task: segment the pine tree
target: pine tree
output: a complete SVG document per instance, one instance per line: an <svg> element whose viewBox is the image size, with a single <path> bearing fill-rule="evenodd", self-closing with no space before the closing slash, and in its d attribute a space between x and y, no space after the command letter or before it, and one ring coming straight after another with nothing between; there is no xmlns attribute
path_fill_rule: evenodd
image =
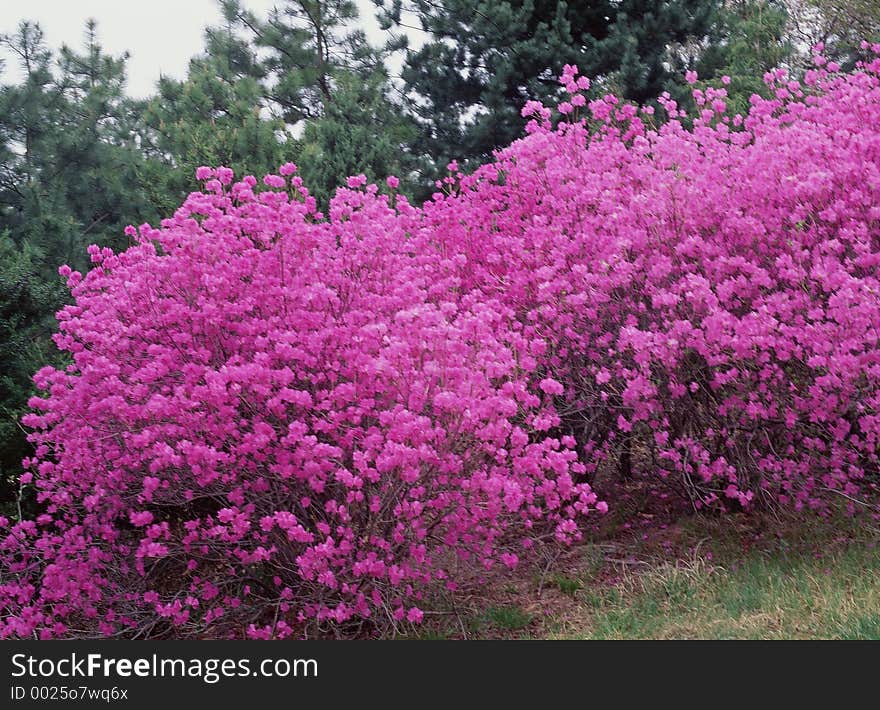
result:
<svg viewBox="0 0 880 710"><path fill-rule="evenodd" d="M16 476L21 472L21 460L32 453L20 423L28 398L33 392L31 377L38 368L49 363L58 364L58 355L47 335L52 331L52 315L63 303L64 297L60 276L50 281L42 274L38 256L29 245L16 243L7 231L0 232L0 514L17 513L13 504L17 496Z"/></svg>
<svg viewBox="0 0 880 710"><path fill-rule="evenodd" d="M0 87L0 134L9 152L0 179L0 228L8 228L13 239L20 244L28 243L51 277L62 262L78 268L86 264L85 248L90 241L117 247L125 245L121 237L124 226L143 218L148 207L137 187L136 174L143 160L133 130L130 99L125 96L125 57L106 56L98 43L96 24L91 20L86 27L86 36L82 54L63 46L56 63L37 24L24 22L15 34L0 38L18 59L24 74L21 84Z"/></svg>
<svg viewBox="0 0 880 710"><path fill-rule="evenodd" d="M122 249L129 243L122 230L128 223L136 223L158 216L148 202L139 180L144 161L135 130L134 103L125 93L126 76L125 65L128 55L114 57L104 53L98 40L96 22L92 19L86 23L85 40L81 53L65 45L59 53L59 90L66 101L64 113L54 141L52 180L58 183L52 187L53 194L62 195L78 231L73 262L82 263L84 247L93 242Z"/></svg>
<svg viewBox="0 0 880 710"><path fill-rule="evenodd" d="M0 42L16 60L24 76L19 84L0 86L0 129L5 157L0 178L0 229L8 229L13 239L20 245L26 242L42 251L47 258L53 254L60 260L71 253L70 234L58 235L58 221L47 205L48 191L43 188L43 176L53 172L53 149L64 108L64 98L52 73L52 54L47 48L41 28L36 23L22 22L15 33L0 36Z"/></svg>
<svg viewBox="0 0 880 710"><path fill-rule="evenodd" d="M416 137L415 125L401 114L401 108L391 102L387 96L387 77L378 71L364 79L352 74L341 74L336 77L333 100L328 103L322 116L307 123L303 134L301 155L299 161L301 173L306 183L319 200L324 201L332 196L338 186L343 185L347 176L363 173L373 182L394 175L405 178L401 188L405 191L410 188L407 179L412 164L405 152L406 146Z"/></svg>
<svg viewBox="0 0 880 710"><path fill-rule="evenodd" d="M382 68L382 52L370 46L363 29L353 29L359 17L357 6L353 0L284 0L271 10L267 18L261 18L243 8L238 0L221 0L224 16L235 19L239 28L247 30L265 58L262 63L266 73L270 99L288 124L294 125L303 120L317 118L323 115L327 105L333 101L338 77L352 74L366 79Z"/></svg>
<svg viewBox="0 0 880 710"><path fill-rule="evenodd" d="M763 78L767 71L791 63L795 50L787 32L788 14L782 0L728 0L717 18L717 41L705 49L698 63L700 77L717 77L727 75L731 80L727 87L730 107L734 112L746 113L750 106L750 97L754 94L764 95L766 88Z"/></svg>
<svg viewBox="0 0 880 710"><path fill-rule="evenodd" d="M552 103L560 90L556 79L565 63L575 64L597 84L636 101L650 100L667 88L680 92L680 84L674 74L680 62L680 47L706 39L712 27L719 0L603 0L587 3L570 0L415 0L373 0L384 9L379 20L386 28L402 22L402 9L415 13L430 38L418 51L409 52L402 75L422 130L413 146L428 162L428 175L454 158L486 159L493 150L519 137L525 124L518 110L530 98Z"/></svg>
<svg viewBox="0 0 880 710"><path fill-rule="evenodd" d="M18 420L32 391L31 376L42 364L48 364L56 351L50 340L54 325L53 314L65 300L58 268L63 262L82 270L88 265L86 246L92 242L119 248L127 242L122 233L126 224L142 221L148 216L146 201L136 178L144 162L132 130L131 101L124 95L125 57L110 57L101 50L94 21L87 24L85 42L80 52L64 47L56 58L47 47L39 25L24 21L16 32L0 37L0 41L19 63L24 78L17 84L0 86L0 329L0 481L8 482L20 468L21 458L29 449ZM0 495L8 501L8 487Z"/></svg>
<svg viewBox="0 0 880 710"><path fill-rule="evenodd" d="M230 167L239 175L249 174L260 175L273 171L298 149L284 122L269 114L265 84L265 70L257 59L254 46L237 34L234 18L227 14L224 26L206 29L204 53L191 60L187 76L182 82L165 76L159 80L157 95L142 105L141 129L143 149L150 162L141 178L159 212L166 215L176 207L187 193L197 188L195 169L201 165Z"/></svg>
<svg viewBox="0 0 880 710"><path fill-rule="evenodd" d="M270 111L302 136L301 152L288 155L299 163L302 175L314 195L324 203L349 175L364 173L371 179L380 179L392 174L405 177L411 168L405 148L415 135L414 124L390 98L392 90L384 61L395 44L376 48L369 43L363 30L355 28L359 18L357 4L351 0L284 0L263 19L245 10L237 0L222 0L224 15L233 20L240 31L248 33L261 55L264 74L262 82Z"/></svg>

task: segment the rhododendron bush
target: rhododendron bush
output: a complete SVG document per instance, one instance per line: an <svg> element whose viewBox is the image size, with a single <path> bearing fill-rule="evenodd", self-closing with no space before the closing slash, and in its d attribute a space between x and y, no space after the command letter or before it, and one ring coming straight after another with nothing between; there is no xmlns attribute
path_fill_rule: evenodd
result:
<svg viewBox="0 0 880 710"><path fill-rule="evenodd" d="M640 110L609 96L588 103L581 91L590 84L570 66L561 80L572 97L558 110L575 118L552 129L546 107L526 105L530 136L463 181L460 195L425 207L427 225L466 259L464 285L515 310L526 337L541 336L548 344L539 366L562 384L555 403L565 431L575 437L591 480L609 468L664 479L697 507L748 508L763 500L819 509L830 492L853 498L871 491L877 479L880 294L880 95L877 60L846 76L818 54L802 81L789 80L781 69L765 77L774 98L753 97L750 116L726 116L724 85L693 90L698 113L687 117L666 95L659 100L671 119L656 130L651 107ZM590 121L576 120L578 107L587 107Z"/></svg>
<svg viewBox="0 0 880 710"><path fill-rule="evenodd" d="M565 542L578 534L573 518L596 502L569 438L559 441L544 430L557 419L535 373L543 339L524 335L501 303L458 292L458 258L408 239L419 215L401 198L394 209L372 189L340 193L324 221L297 177L267 176L272 189L255 195L253 178L232 185L229 171L204 169L206 193L193 194L161 231L142 227L135 245L120 255L92 248L93 269L84 278L64 268L76 303L59 314L58 344L74 357L66 371L42 370L35 378L48 395L34 400L35 484L47 511L34 523L19 524L3 544L17 581L3 584L7 633L27 634L34 628L58 634L96 624L100 632L139 631L152 635L230 633L247 628L252 636L284 636L305 620L344 622L373 617L420 620L419 589L431 581L453 584L446 569L452 555L483 565L515 563L523 541L549 534Z"/></svg>
<svg viewBox="0 0 880 710"><path fill-rule="evenodd" d="M57 344L72 357L66 370L43 369L27 424L37 451L22 482L36 490L42 514L6 528L0 548L0 633L5 636L277 637L420 621L434 588L455 588L459 569L514 565L536 542L567 543L579 538L585 521L609 506L596 495L610 471L656 480L700 507L750 508L765 502L820 508L828 495L868 496L877 477L880 290L880 60L844 75L817 55L815 68L799 82L777 72L767 77L774 98L755 99L748 117L727 116L722 86L694 88L697 115L685 115L667 96L660 99L669 118L658 128L651 110L586 95L590 83L567 66L555 128L548 108L530 102L528 135L468 177L453 164L440 192L421 208L361 177L350 178L323 216L290 163L262 182L223 169L200 168L204 187L158 228L129 229L133 245L122 254L92 247L93 267L85 276L62 267L75 302L60 312Z"/></svg>

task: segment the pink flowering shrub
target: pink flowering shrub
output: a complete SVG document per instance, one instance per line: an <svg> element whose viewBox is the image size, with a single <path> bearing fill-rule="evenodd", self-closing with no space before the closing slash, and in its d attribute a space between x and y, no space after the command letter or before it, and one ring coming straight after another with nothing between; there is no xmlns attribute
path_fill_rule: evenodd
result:
<svg viewBox="0 0 880 710"><path fill-rule="evenodd" d="M206 192L194 194L160 230L142 226L135 245L122 254L91 248L94 267L85 277L64 267L76 303L60 312L57 344L74 358L65 372L46 368L35 377L45 396L32 400L35 485L46 512L36 521L18 525L1 543L7 566L0 592L3 635L64 635L94 628L98 633L181 637L248 633L255 637L285 637L304 626L421 619L420 597L430 583L449 583L458 557L477 565L516 564L518 552L545 534L567 542L580 535L574 519L596 503L570 438L556 439L543 432L559 420L533 369L544 342L535 335L525 337L503 304L458 291L459 256L416 245L407 235L418 214L400 197L395 208L373 188L340 191L325 221L297 177L266 176L267 190L255 195L252 177L232 185L228 171L202 169Z"/></svg>
<svg viewBox="0 0 880 710"><path fill-rule="evenodd" d="M748 507L760 500L819 508L829 491L853 497L869 493L877 481L880 385L880 88L878 59L845 76L816 56L816 68L798 82L778 71L765 77L776 98L753 98L749 117L727 116L724 88L694 89L698 115L686 117L668 97L660 98L671 119L656 129L649 109L622 104L612 95L590 102L588 114L551 127L549 110L535 102L525 107L530 133L472 176L447 182L456 195L425 206L427 229L468 260L461 276L466 287L503 302L523 324L523 337L542 337L548 346L537 367L562 385L554 398L565 432L575 437L592 481L610 468L667 481L696 506ZM572 97L559 108L567 115L586 103L581 90L590 85L570 66L561 80Z"/></svg>
<svg viewBox="0 0 880 710"><path fill-rule="evenodd" d="M427 593L436 585L455 587L459 566L516 565L520 553L542 537L576 540L585 514L609 509L592 491L615 471L667 483L699 507L751 507L765 501L820 508L827 494L868 495L877 481L880 390L880 59L844 75L817 55L816 68L798 82L778 71L766 77L776 98L754 98L748 117L727 115L724 88L702 86L692 73L697 114L688 117L667 96L660 99L670 119L658 128L650 110L606 97L587 101L588 80L567 66L556 127L550 109L530 102L528 134L467 178L454 162L440 192L420 209L395 194L383 195L362 176L352 176L323 216L289 163L264 179L235 182L227 168L198 170L205 187L158 229L129 230L136 244L120 255L92 247L93 269L85 276L62 267L76 302L59 313L58 345L73 357L67 370L42 369L28 424L37 450L22 484L34 486L44 513L7 529L0 543L0 636L272 637L421 620Z"/></svg>

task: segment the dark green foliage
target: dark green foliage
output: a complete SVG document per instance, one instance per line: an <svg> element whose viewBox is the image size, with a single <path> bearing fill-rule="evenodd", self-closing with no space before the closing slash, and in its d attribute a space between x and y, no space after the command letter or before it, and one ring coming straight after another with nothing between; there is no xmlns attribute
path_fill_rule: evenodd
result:
<svg viewBox="0 0 880 710"><path fill-rule="evenodd" d="M386 79L382 73L377 72L365 80L350 74L337 77L333 101L328 104L322 117L307 124L303 135L300 171L306 183L319 200L326 201L348 176L363 173L373 182L391 175L406 177L410 165L405 147L417 137L414 124L401 116L401 109L388 101L383 90Z"/></svg>
<svg viewBox="0 0 880 710"><path fill-rule="evenodd" d="M51 330L52 315L63 303L64 295L61 277L49 281L40 273L39 262L34 252L29 247L16 244L7 232L0 232L0 514L8 513L15 496L14 476L20 471L21 460L30 454L30 449L19 421L26 408L27 399L34 392L30 376L42 366L57 361L57 353L46 336Z"/></svg>
<svg viewBox="0 0 880 710"><path fill-rule="evenodd" d="M524 123L518 109L530 98L554 104L560 88L556 80L565 63L577 64L581 72L599 80L595 83L635 101L645 101L668 89L679 93L678 70L687 56L685 49L695 47L711 34L719 0L603 0L587 3L570 0L504 0L493 2L478 0L412 0L407 7L397 0L374 0L386 10L380 20L388 27L403 21L401 9L414 11L431 39L417 51L409 53L402 75L422 130L415 145L428 164L427 174L436 174L452 158L482 160L521 135Z"/></svg>
<svg viewBox="0 0 880 710"><path fill-rule="evenodd" d="M206 30L206 52L191 61L187 78L180 82L166 77L159 81L157 95L141 106L141 129L144 151L148 158L140 182L149 192L150 200L159 214L170 214L188 193L197 188L195 169L202 165L231 167L237 175L250 174L261 176L276 169L297 148L283 121L268 115L264 82L266 72L257 60L254 47L235 34L232 20L227 20L226 27Z"/></svg>
<svg viewBox="0 0 880 710"><path fill-rule="evenodd" d="M125 246L120 236L125 225L144 216L148 206L137 177L145 161L135 141L130 99L124 95L124 59L104 55L97 41L95 24L91 21L86 28L86 41L82 55L64 46L55 65L37 24L23 23L15 34L1 38L19 60L26 77L21 84L0 87L0 135L7 151L0 184L0 228L8 228L16 244L28 243L36 252L47 274L54 275L61 262L83 267L86 246L93 242L116 247Z"/></svg>
<svg viewBox="0 0 880 710"><path fill-rule="evenodd" d="M700 59L698 67L701 77L711 77L730 76L731 81L728 87L731 109L742 114L748 111L750 95L763 94L766 87L762 78L766 72L790 61L795 49L786 34L788 15L783 2L775 0L737 0L725 4L717 19L717 29L718 41L706 48Z"/></svg>
<svg viewBox="0 0 880 710"><path fill-rule="evenodd" d="M369 44L362 30L352 29L358 17L357 5L353 0L283 0L263 19L244 9L238 0L220 0L225 16L239 28L249 32L255 45L265 56L261 64L266 73L269 96L286 122L292 124L321 116L328 103L333 101L336 90L336 77L342 73L350 73L367 78L382 66L382 55Z"/></svg>
<svg viewBox="0 0 880 710"><path fill-rule="evenodd" d="M268 111L289 125L302 129L302 145L287 151L287 158L297 161L308 187L323 204L349 175L363 173L377 180L392 174L405 176L410 162L404 153L405 148L415 137L414 123L389 98L390 86L384 60L392 47L373 48L362 30L354 29L358 15L356 3L351 0L284 0L264 20L245 10L238 0L222 0L222 7L229 22L252 41L261 53L262 86Z"/></svg>
<svg viewBox="0 0 880 710"><path fill-rule="evenodd" d="M50 338L54 325L53 313L64 303L65 293L57 269L63 262L80 269L87 267L86 247L90 242L119 248L125 245L124 225L150 217L146 196L139 178L146 161L134 138L132 103L124 94L124 59L104 55L97 41L95 23L89 22L82 54L65 46L56 58L48 49L38 24L22 23L14 34L1 36L0 41L25 74L20 84L0 86L0 301L0 499L7 503L10 496L9 482L20 469L20 461L29 449L18 420L32 391L31 376L40 366L51 362L57 353Z"/></svg>

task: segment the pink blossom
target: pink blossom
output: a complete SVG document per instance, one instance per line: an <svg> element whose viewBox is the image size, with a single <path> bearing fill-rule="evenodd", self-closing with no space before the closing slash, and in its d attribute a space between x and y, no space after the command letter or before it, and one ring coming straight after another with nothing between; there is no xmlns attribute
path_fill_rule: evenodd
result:
<svg viewBox="0 0 880 710"><path fill-rule="evenodd" d="M130 522L137 527L143 527L150 524L153 520L153 514L148 511L132 511L129 515Z"/></svg>
<svg viewBox="0 0 880 710"><path fill-rule="evenodd" d="M557 381L551 378L545 378L539 383L541 390L548 394L555 395L561 395L564 391L564 387Z"/></svg>

